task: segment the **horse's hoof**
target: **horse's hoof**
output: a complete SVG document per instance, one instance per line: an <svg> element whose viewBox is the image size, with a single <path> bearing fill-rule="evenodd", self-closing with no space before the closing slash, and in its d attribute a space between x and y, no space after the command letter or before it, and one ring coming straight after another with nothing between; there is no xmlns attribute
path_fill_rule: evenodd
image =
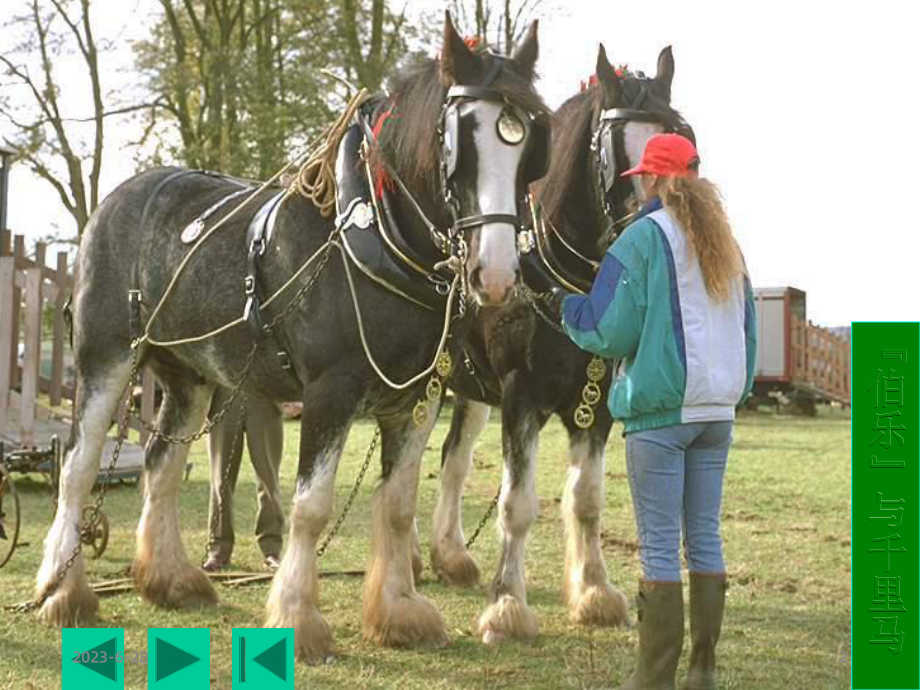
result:
<svg viewBox="0 0 920 690"><path fill-rule="evenodd" d="M155 571L139 561L135 561L132 570L139 593L147 601L157 606L167 608L198 608L218 604L218 595L206 574L201 570L190 565L171 571L161 569Z"/></svg>
<svg viewBox="0 0 920 690"><path fill-rule="evenodd" d="M459 550L437 549L432 548L431 555L432 568L441 582L446 585L467 588L478 586L480 579L480 571L476 562L465 547Z"/></svg>
<svg viewBox="0 0 920 690"><path fill-rule="evenodd" d="M298 660L311 665L326 663L334 659L334 649L331 631L318 609L314 606L310 606L305 610L295 615L290 612L271 612L267 615L264 627L269 628L293 628L295 635L295 655Z"/></svg>
<svg viewBox="0 0 920 690"><path fill-rule="evenodd" d="M47 624L58 628L71 627L83 627L94 622L98 613L99 603L98 596L89 587L84 580L74 582L64 582L58 588L41 606L38 613L38 619Z"/></svg>
<svg viewBox="0 0 920 690"><path fill-rule="evenodd" d="M404 594L395 596L382 592L370 602L366 597L364 608L364 638L377 645L388 647L441 647L446 645L448 641L444 622L440 613L432 603L417 593Z"/></svg>
<svg viewBox="0 0 920 690"><path fill-rule="evenodd" d="M624 594L609 583L605 582L601 585L592 585L588 587L569 603L569 615L571 620L578 624L592 626L611 627L628 625L628 600Z"/></svg>
<svg viewBox="0 0 920 690"><path fill-rule="evenodd" d="M539 623L536 616L527 605L509 594L504 594L483 612L478 621L478 631L484 644L495 644L506 639L531 640L537 636L539 629Z"/></svg>

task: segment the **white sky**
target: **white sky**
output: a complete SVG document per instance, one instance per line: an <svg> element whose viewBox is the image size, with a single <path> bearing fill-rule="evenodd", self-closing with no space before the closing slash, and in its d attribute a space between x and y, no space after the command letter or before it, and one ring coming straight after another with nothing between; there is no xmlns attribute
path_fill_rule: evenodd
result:
<svg viewBox="0 0 920 690"><path fill-rule="evenodd" d="M553 107L573 93L581 80L593 72L598 42L603 40L611 61L653 74L659 49L672 44L677 65L672 100L696 129L705 174L721 186L756 286L791 285L807 291L809 318L822 325L842 325L854 320L920 320L915 279L920 224L911 203L917 183L920 154L916 124L920 102L916 32L920 24L920 4L885 0L868 3L775 0L760 3L653 0L637 2L555 0L566 12L541 21L541 90ZM34 235L46 234L53 223L69 231L71 224L53 192L22 169L13 169L9 226ZM97 0L103 33L126 39L143 32L143 16L155 7L153 0ZM135 169L131 153L119 148L137 132L129 125L109 129L104 191L108 191ZM65 85L83 76L65 63ZM108 87L124 87L127 75L110 75ZM413 7L435 9L441 2L410 0ZM130 65L130 52L121 48L112 59ZM0 0L0 8L21 5L22 0ZM0 51L8 40L0 30Z"/></svg>

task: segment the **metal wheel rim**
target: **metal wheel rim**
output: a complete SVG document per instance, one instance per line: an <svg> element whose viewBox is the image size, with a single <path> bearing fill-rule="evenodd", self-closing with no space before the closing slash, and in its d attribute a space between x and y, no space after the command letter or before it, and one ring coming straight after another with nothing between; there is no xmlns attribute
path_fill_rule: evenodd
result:
<svg viewBox="0 0 920 690"><path fill-rule="evenodd" d="M92 552L90 557L94 560L100 558L106 549L109 537L109 524L106 514L99 510L96 524L92 535L82 534L81 537L82 542L90 548ZM84 509L84 520L87 516L87 512L91 510L91 506Z"/></svg>
<svg viewBox="0 0 920 690"><path fill-rule="evenodd" d="M0 493L6 518L4 522L4 526L7 532L7 540L0 542L0 569L4 566L10 559L16 547L20 528L20 518L21 518L19 501L14 482L11 476L1 464L0 467ZM12 515L12 520L8 519Z"/></svg>

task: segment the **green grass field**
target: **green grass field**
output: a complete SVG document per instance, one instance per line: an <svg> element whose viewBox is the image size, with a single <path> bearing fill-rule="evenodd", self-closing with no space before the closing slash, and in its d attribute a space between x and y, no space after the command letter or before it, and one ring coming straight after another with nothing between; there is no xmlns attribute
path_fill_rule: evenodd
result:
<svg viewBox="0 0 920 690"><path fill-rule="evenodd" d="M824 409L817 419L792 418L765 412L739 417L725 485L723 532L731 583L719 659L723 688L778 690L849 688L850 512L850 428L848 414ZM536 643L484 647L474 633L474 621L484 605L485 590L451 590L434 581L427 566L420 590L440 607L447 623L451 644L440 650L407 651L375 648L361 639L361 579L341 576L323 579L321 607L341 653L334 663L320 667L297 666L297 688L597 688L612 687L631 671L637 643L636 630L586 629L569 623L561 595L563 544L559 502L563 485L566 439L561 425L554 419L542 435L538 487L541 511L527 545L528 600L540 618L541 632ZM220 606L196 613L158 610L132 594L103 598L99 625L125 628L126 650L146 650L147 627L211 627L211 687L231 688L231 628L259 625L267 585L230 590L219 586ZM40 625L32 617L0 612L0 689L60 687L60 632ZM612 581L634 600L638 570L635 529L626 479L622 438L615 432L608 443L607 505L603 520L605 554ZM0 605L30 599L45 532L53 516L48 485L18 477L25 524L20 539L28 542L0 572ZM88 565L91 581L120 576L132 558L141 499L134 485L113 487L104 506L113 526L105 557ZM369 478L341 532L321 562L322 571L363 569L369 553L371 482ZM479 446L465 501L465 530L470 534L497 488L501 469L499 424L492 421ZM192 450L193 471L181 494L186 549L197 560L205 546L208 474L203 442ZM256 503L252 470L245 458L236 502L237 543L234 566L258 571L260 555L251 534ZM418 500L423 549L427 553L427 530L436 497L440 449L450 415L443 412L426 454ZM337 510L348 493L374 428L365 421L353 429L338 476ZM496 530L489 528L473 549L487 582L497 562ZM283 467L283 490L287 498L293 489L299 426L286 425L286 460ZM146 666L126 663L126 688L146 688Z"/></svg>

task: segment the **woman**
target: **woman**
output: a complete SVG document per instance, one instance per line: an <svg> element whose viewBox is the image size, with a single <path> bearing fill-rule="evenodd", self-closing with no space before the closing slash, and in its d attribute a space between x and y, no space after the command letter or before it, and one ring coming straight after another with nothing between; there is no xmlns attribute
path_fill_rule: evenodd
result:
<svg viewBox="0 0 920 690"><path fill-rule="evenodd" d="M577 296L555 291L552 299L567 334L579 347L605 358L624 359L607 401L614 417L624 423L628 475L635 510L643 577L639 585L639 657L636 669L620 690L673 688L683 642L684 622L679 552L682 525L689 571L691 648L686 689L715 689L715 650L723 616L726 582L719 527L723 475L731 442L735 407L749 395L752 386L756 344L753 295L740 250L734 239L715 185L698 177L699 156L690 140L675 134L659 134L649 140L639 165L622 175L640 175L648 202L638 217L607 252L589 296Z"/></svg>

